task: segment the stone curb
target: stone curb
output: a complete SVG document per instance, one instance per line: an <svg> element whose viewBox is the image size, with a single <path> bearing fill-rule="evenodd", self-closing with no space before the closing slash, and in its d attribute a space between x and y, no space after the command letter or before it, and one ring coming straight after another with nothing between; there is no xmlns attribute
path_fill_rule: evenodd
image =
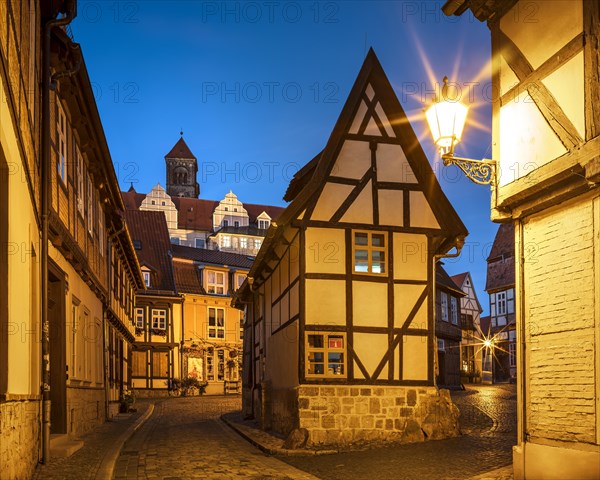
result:
<svg viewBox="0 0 600 480"><path fill-rule="evenodd" d="M513 469L512 465L507 465L509 466L502 467L474 476L470 477L466 480L513 480Z"/></svg>
<svg viewBox="0 0 600 480"><path fill-rule="evenodd" d="M104 456L95 476L95 480L108 480L113 478L114 469L122 448L125 443L151 416L154 410L154 403L149 403L148 407L144 413L137 419L133 425L129 426L127 430L121 434L117 440L112 445Z"/></svg>
<svg viewBox="0 0 600 480"><path fill-rule="evenodd" d="M265 453L270 455L293 456L308 456L323 455L339 453L339 450L333 449L320 450L300 449L287 449L280 447L269 446L266 442L259 439L253 433L254 429L238 423L233 420L228 419L224 414L219 418L233 430L250 443ZM268 433L264 432L266 435L270 435ZM277 441L281 441L280 439L276 439Z"/></svg>

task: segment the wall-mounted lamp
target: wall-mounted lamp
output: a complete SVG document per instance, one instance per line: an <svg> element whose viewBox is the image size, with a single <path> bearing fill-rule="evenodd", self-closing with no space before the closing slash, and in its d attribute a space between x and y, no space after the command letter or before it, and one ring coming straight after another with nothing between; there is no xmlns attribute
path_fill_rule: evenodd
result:
<svg viewBox="0 0 600 480"><path fill-rule="evenodd" d="M457 100L449 100L448 95L448 78L444 76L441 97L426 110L426 117L434 142L439 148L444 165L448 166L453 164L460 168L466 175L474 183L496 185L497 162L489 159L477 160L453 156L456 143L460 142L468 111L468 107L462 104Z"/></svg>

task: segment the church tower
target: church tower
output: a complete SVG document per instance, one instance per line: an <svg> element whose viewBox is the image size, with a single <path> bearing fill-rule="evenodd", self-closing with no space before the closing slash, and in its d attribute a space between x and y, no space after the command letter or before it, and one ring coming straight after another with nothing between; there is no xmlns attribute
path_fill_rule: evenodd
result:
<svg viewBox="0 0 600 480"><path fill-rule="evenodd" d="M169 196L198 198L200 192L199 185L196 178L198 169L197 160L185 142L182 135L169 153L165 155L166 169L166 183L167 187L166 191Z"/></svg>

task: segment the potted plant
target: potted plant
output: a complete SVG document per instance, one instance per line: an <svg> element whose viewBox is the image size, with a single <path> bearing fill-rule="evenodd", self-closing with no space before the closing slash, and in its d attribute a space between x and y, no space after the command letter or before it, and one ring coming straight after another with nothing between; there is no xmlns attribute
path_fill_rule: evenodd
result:
<svg viewBox="0 0 600 480"><path fill-rule="evenodd" d="M203 395L209 382L200 381L196 378L192 377L186 377L181 383L181 396L199 395Z"/></svg>
<svg viewBox="0 0 600 480"><path fill-rule="evenodd" d="M133 391L126 389L124 389L121 394L120 399L120 413L126 413L134 411L133 406L135 402L135 395Z"/></svg>

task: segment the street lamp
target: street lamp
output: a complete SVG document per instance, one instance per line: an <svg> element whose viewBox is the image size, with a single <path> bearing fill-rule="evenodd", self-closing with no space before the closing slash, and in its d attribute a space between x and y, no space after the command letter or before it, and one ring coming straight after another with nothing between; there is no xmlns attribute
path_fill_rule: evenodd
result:
<svg viewBox="0 0 600 480"><path fill-rule="evenodd" d="M442 89L440 98L428 108L425 114L434 142L438 147L445 166L456 164L474 183L496 185L496 161L487 159L476 160L454 156L454 146L460 142L468 111L468 107L462 104L457 100L448 99L448 78L444 76Z"/></svg>

